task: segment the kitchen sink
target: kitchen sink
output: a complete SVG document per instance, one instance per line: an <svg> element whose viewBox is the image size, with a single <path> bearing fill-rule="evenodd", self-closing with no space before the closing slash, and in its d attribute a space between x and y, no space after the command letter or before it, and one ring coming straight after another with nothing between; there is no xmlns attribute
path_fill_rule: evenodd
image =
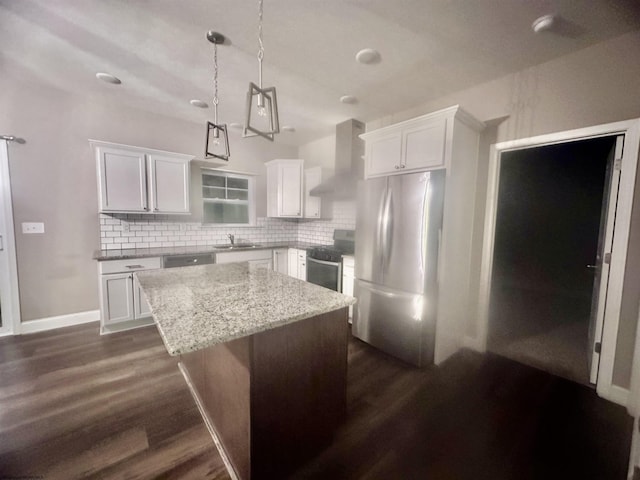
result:
<svg viewBox="0 0 640 480"><path fill-rule="evenodd" d="M245 248L254 248L259 246L259 244L249 243L237 243L233 244L226 244L214 245L214 248L219 249L225 249L227 250Z"/></svg>

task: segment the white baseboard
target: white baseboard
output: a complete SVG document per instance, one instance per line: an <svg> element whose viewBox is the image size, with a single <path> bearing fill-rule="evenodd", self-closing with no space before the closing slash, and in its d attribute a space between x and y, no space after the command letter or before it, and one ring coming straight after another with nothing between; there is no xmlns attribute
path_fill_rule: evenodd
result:
<svg viewBox="0 0 640 480"><path fill-rule="evenodd" d="M93 310L82 312L50 317L23 322L20 326L20 333L25 334L39 332L58 328L65 327L98 321L100 320L100 310Z"/></svg>
<svg viewBox="0 0 640 480"><path fill-rule="evenodd" d="M631 393L628 389L620 387L616 385L611 385L606 395L602 395L602 399L603 398L619 405L626 407L629 402L630 395Z"/></svg>

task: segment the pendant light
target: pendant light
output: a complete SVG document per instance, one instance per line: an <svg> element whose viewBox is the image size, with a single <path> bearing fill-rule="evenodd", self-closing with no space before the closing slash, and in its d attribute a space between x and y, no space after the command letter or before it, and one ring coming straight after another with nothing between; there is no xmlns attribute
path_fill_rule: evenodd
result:
<svg viewBox="0 0 640 480"><path fill-rule="evenodd" d="M205 158L217 158L228 162L230 154L227 130L226 124L218 124L218 106L219 102L218 95L218 71L217 50L218 44L222 45L226 38L221 34L210 30L207 34L207 38L214 46L214 95L213 100L214 118L214 122L207 122L207 133L205 151Z"/></svg>
<svg viewBox="0 0 640 480"><path fill-rule="evenodd" d="M257 57L258 59L258 85L250 82L247 97L247 106L243 133L243 137L247 137L259 135L273 142L275 134L279 133L279 126L278 111L275 87L262 88L262 64L264 56L264 48L262 36L263 8L263 0L258 0L259 12L258 35L259 48Z"/></svg>

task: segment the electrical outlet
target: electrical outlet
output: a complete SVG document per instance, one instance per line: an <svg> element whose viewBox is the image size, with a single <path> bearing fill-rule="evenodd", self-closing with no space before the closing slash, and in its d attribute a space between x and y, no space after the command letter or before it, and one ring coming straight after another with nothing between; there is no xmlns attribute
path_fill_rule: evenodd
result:
<svg viewBox="0 0 640 480"><path fill-rule="evenodd" d="M22 233L25 234L31 234L44 233L44 223L40 222L23 222L22 225Z"/></svg>

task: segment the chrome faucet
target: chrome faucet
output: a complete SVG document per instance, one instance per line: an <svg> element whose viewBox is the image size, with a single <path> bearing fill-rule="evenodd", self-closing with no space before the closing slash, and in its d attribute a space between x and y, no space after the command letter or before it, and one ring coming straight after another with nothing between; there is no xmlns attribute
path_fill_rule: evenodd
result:
<svg viewBox="0 0 640 480"><path fill-rule="evenodd" d="M227 235L230 241L231 245L234 245L235 236L233 234L229 234Z"/></svg>

